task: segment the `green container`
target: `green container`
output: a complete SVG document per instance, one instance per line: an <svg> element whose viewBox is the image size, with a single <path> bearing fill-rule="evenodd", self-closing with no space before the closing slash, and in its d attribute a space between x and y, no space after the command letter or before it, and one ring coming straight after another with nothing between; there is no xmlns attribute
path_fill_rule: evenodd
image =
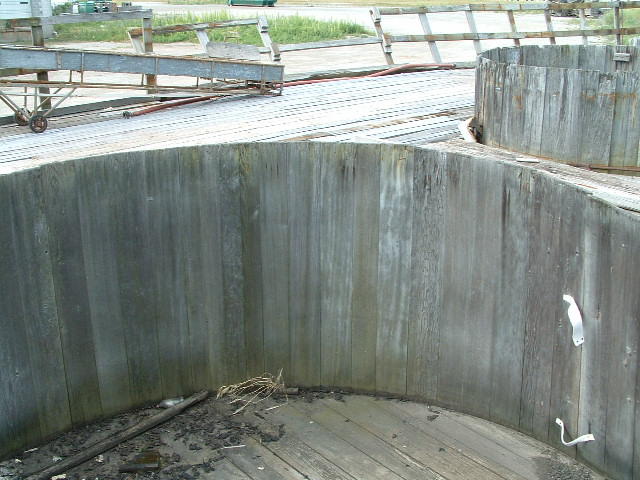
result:
<svg viewBox="0 0 640 480"><path fill-rule="evenodd" d="M78 2L78 13L94 13L95 11L95 3L92 1L87 1L85 2Z"/></svg>
<svg viewBox="0 0 640 480"><path fill-rule="evenodd" d="M231 6L236 6L240 5L249 6L266 6L273 7L277 0L227 0L227 4Z"/></svg>

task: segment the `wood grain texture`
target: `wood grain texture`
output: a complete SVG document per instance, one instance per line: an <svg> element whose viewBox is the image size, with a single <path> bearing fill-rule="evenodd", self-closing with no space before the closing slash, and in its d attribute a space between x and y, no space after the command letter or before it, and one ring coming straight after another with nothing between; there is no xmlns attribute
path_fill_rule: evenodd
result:
<svg viewBox="0 0 640 480"><path fill-rule="evenodd" d="M520 429L538 438L547 440L552 422L550 408L551 385L549 381L553 371L553 343L547 339L554 338L555 324L548 319L555 318L562 301L561 277L562 271L556 255L559 249L560 239L560 218L553 205L557 205L559 192L555 191L547 178L536 176L531 186L531 206L528 233L532 247L529 253L527 268L526 317L522 374L522 382L520 414ZM546 298L546 302L540 302L540 298Z"/></svg>
<svg viewBox="0 0 640 480"><path fill-rule="evenodd" d="M525 46L517 49L499 48L485 52L480 57L476 77L476 105L476 120L482 127L483 143L525 153L547 157L563 162L597 165L637 166L638 162L638 129L632 128L636 121L638 85L637 68L634 63L639 51L634 47L620 47L634 59L630 63L613 61L614 48L604 46L562 45L553 47ZM503 71L507 72L504 76L504 88L498 83Z"/></svg>
<svg viewBox="0 0 640 480"><path fill-rule="evenodd" d="M380 200L378 254L377 321L376 372L376 390L383 392L406 392L407 341L409 321L409 301L411 290L410 283L405 280L410 278L411 262L412 225L407 221L412 214L413 150L383 146L381 151L380 180Z"/></svg>
<svg viewBox="0 0 640 480"><path fill-rule="evenodd" d="M118 206L113 225L115 231L114 246L116 253L117 272L119 283L120 304L124 325L130 388L133 404L138 405L150 401L162 399L162 390L158 350L157 325L155 316L154 293L150 279L154 271L154 254L150 249L148 196L146 182L146 159L144 154L132 153L124 156L112 168L111 186L116 192L126 192Z"/></svg>
<svg viewBox="0 0 640 480"><path fill-rule="evenodd" d="M288 197L289 153L279 145L270 145L260 149L260 159L255 165L260 176L260 208L262 293L263 331L265 370L276 374L280 371L290 372L290 347L291 343L289 321L289 274Z"/></svg>
<svg viewBox="0 0 640 480"><path fill-rule="evenodd" d="M352 383L351 354L351 322L354 225L354 197L355 145L338 145L334 151L322 151L321 200L321 290L322 294L321 307L322 322L321 331L321 380L324 385L332 386Z"/></svg>
<svg viewBox="0 0 640 480"><path fill-rule="evenodd" d="M91 323L87 320L90 316L90 306L86 280L77 191L77 174L74 164L58 164L44 171L41 178L49 232L49 245L58 316L60 328L72 422L82 424L102 414L102 408L96 363L94 336Z"/></svg>
<svg viewBox="0 0 640 480"><path fill-rule="evenodd" d="M133 152L46 165L0 176L0 199L4 204L0 236L7 247L0 254L0 282L11 295L0 298L2 328L17 332L12 342L3 341L0 355L9 369L1 373L0 386L13 396L0 395L0 455L33 444L77 422L201 387L212 389L262 372L289 363L288 383L374 390L412 396L447 405L517 428L557 447L559 432L553 420L561 416L571 436L592 432L598 441L577 448L579 458L624 480L632 479L637 443L638 313L638 265L631 253L638 248L638 216L598 199L602 192L561 176L563 166L523 165L512 154L492 152L472 144L425 149L375 144L334 144L319 142L212 146L151 152ZM293 455L297 471L350 479L363 476L355 451L343 470L292 442L267 448L275 455ZM574 295L583 313L586 343L578 349L572 344L563 293ZM374 433L359 446L391 443L386 433L396 421L384 411L358 427ZM325 453L342 451L326 439L353 434L332 412L322 416ZM392 453L372 468L382 475L412 477L418 473ZM484 479L486 466L471 441L469 475ZM420 440L428 431L403 426L418 447L408 455L427 462ZM503 466L521 477L532 464ZM500 451L520 452L519 447L501 443ZM353 407L354 415L364 415L365 407ZM78 378L87 379L78 392Z"/></svg>
<svg viewBox="0 0 640 480"><path fill-rule="evenodd" d="M78 165L78 192L80 232L83 243L83 258L89 297L90 319L95 347L97 372L99 381L101 402L105 414L114 414L127 408L132 402L132 397L127 356L126 328L121 306L114 226L121 197L114 195L111 189L115 179L112 169L108 168L108 161L101 159Z"/></svg>
<svg viewBox="0 0 640 480"><path fill-rule="evenodd" d="M237 382L245 379L247 371L247 356L244 326L244 299L242 253L241 187L241 176L237 150L219 147L213 154L219 158L219 177L220 191L219 198L221 213L222 258L224 321L225 381Z"/></svg>
<svg viewBox="0 0 640 480"><path fill-rule="evenodd" d="M14 213L12 179L6 176L0 178L0 200L4 206L0 213L0 220L5 227L0 232L0 241L10 248L1 248L0 257L3 267L0 271L0 287L4 293L0 298L0 310L3 321L3 333L0 337L0 357L3 367L0 371L0 384L4 393L0 398L0 444L5 454L18 451L24 444L37 442L43 434L37 413L33 416L31 411L23 406L29 404L35 396L34 374L31 369L26 323L25 313L20 291L15 276L19 269L15 251L12 247L15 243ZM67 423L63 428L71 426Z"/></svg>
<svg viewBox="0 0 640 480"><path fill-rule="evenodd" d="M411 297L408 332L407 394L433 399L437 397L440 348L440 324L443 310L441 284L445 243L443 236L443 228L446 222L446 190L447 186L446 165L446 156L438 153L418 151L414 158L411 266Z"/></svg>
<svg viewBox="0 0 640 480"><path fill-rule="evenodd" d="M321 294L320 235L321 187L320 183L322 166L320 155L320 145L309 143L298 147L290 156L288 183L288 202L291 207L288 211L289 273L289 319L291 348L290 369L284 378L296 385L316 386L321 384Z"/></svg>
<svg viewBox="0 0 640 480"><path fill-rule="evenodd" d="M243 297L247 354L247 375L252 376L259 375L265 371L264 350L263 296L261 234L260 176L258 165L257 149L249 147L239 148L239 161L241 176L241 197L243 241L242 245L244 288Z"/></svg>
<svg viewBox="0 0 640 480"><path fill-rule="evenodd" d="M354 166L354 215L353 268L352 276L353 288L351 303L351 333L352 343L351 347L352 381L354 388L373 392L376 388L377 354L376 347L378 327L379 298L378 294L379 268L378 262L380 226L380 195L382 155L380 145L359 145L357 149L357 157Z"/></svg>

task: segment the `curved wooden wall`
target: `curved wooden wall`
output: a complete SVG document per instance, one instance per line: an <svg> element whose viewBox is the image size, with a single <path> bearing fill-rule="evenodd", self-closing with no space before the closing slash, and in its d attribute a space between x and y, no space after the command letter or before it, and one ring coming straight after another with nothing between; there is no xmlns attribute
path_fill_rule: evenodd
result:
<svg viewBox="0 0 640 480"><path fill-rule="evenodd" d="M632 47L592 46L565 45L561 46L529 46L493 49L482 53L479 57L476 73L476 121L482 128L482 143L565 162L610 167L640 167L640 74L640 49ZM630 54L629 62L614 61L613 56L616 51Z"/></svg>
<svg viewBox="0 0 640 480"><path fill-rule="evenodd" d="M578 457L618 479L637 478L640 471L638 352L640 333L640 217L595 199L583 190L538 171L484 157L404 146L293 143L214 146L121 154L49 164L0 176L0 457L35 444L70 427L149 402L283 368L288 384L332 386L409 396L444 405L508 425L558 447L557 416L563 419L572 435L592 432L598 440L578 448ZM562 294L574 295L585 317L585 344L574 347Z"/></svg>

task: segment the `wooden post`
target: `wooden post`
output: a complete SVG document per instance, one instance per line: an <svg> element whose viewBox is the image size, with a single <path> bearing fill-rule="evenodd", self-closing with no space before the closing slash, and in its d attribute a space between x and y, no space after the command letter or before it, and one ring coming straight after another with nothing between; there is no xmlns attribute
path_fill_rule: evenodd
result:
<svg viewBox="0 0 640 480"><path fill-rule="evenodd" d="M506 11L508 18L510 26L511 32L516 33L517 33L517 28L515 20L514 12L511 10ZM513 39L514 45L519 47L520 45L520 40L518 39Z"/></svg>
<svg viewBox="0 0 640 480"><path fill-rule="evenodd" d="M31 28L33 45L39 47L44 47L44 37L43 28L41 24L37 25L33 25ZM37 81L49 82L48 71L37 72ZM50 97L46 97L42 106L43 110L47 110L51 108L51 101ZM49 88L45 87L39 87L39 95L48 95L50 92ZM34 108L37 106L36 104Z"/></svg>
<svg viewBox="0 0 640 480"><path fill-rule="evenodd" d="M435 41L429 41L428 43L431 55L435 63L442 63L442 59L437 45ZM432 33L428 19L425 13L420 13L418 15L423 31L425 35L431 35Z"/></svg>
<svg viewBox="0 0 640 480"><path fill-rule="evenodd" d="M548 32L553 32L553 27L550 13L549 9L544 9L544 14L546 26ZM549 39L550 44L555 45L556 45L556 40L555 36L551 36Z"/></svg>
<svg viewBox="0 0 640 480"><path fill-rule="evenodd" d="M270 37L269 30L269 26L266 17L260 16L258 19L257 28L263 44L266 48L267 46L270 50L270 57L273 62L280 62L281 58L280 51L278 45L274 43Z"/></svg>
<svg viewBox="0 0 640 480"><path fill-rule="evenodd" d="M466 10L465 13L468 25L470 29L471 33L476 34L478 33L472 10ZM473 44L475 49L476 54L480 54L482 50L480 40L473 40Z"/></svg>
<svg viewBox="0 0 640 480"><path fill-rule="evenodd" d="M586 30L586 22L585 9L581 8L582 9L579 9L580 27L582 31ZM588 46L588 38L585 34L582 37L582 42L584 46Z"/></svg>
<svg viewBox="0 0 640 480"><path fill-rule="evenodd" d="M614 27L616 31L616 45L622 45L622 35L620 34L621 22L620 11L620 7L615 5L614 10Z"/></svg>
<svg viewBox="0 0 640 480"><path fill-rule="evenodd" d="M384 34L384 32L381 26L381 15L379 10L377 7L373 7L370 11L371 16L373 21L375 30L377 35L381 40L381 47L386 60L387 64L392 65L395 63L392 57L391 45L387 38Z"/></svg>
<svg viewBox="0 0 640 480"><path fill-rule="evenodd" d="M153 40L152 21L152 17L146 17L142 19L143 40L144 48L144 53L153 53ZM157 85L157 79L156 75L146 75L146 83L153 86ZM154 90L149 90L148 93L154 92Z"/></svg>

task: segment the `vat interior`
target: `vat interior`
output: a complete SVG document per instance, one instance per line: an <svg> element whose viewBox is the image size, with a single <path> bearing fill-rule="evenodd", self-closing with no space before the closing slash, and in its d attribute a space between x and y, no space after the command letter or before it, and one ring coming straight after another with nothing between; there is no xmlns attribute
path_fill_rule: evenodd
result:
<svg viewBox="0 0 640 480"><path fill-rule="evenodd" d="M618 479L633 479L637 417L633 402L637 386L637 287L640 283L640 259L627 254L640 248L640 226L636 216L600 201L574 185L493 156L399 145L291 144L220 145L122 154L57 163L0 176L0 203L10 206L2 211L0 242L8 246L1 258L0 289L11 294L0 297L2 329L14 334L0 337L5 373L0 380L0 456L6 457L72 428L165 398L236 382L261 373L283 370L288 383L307 387L324 386L420 399L512 427L551 446L563 449L555 419L562 418L572 437L592 431L600 440L584 447L562 450ZM562 294L573 293L585 318L585 348L574 347Z"/></svg>

